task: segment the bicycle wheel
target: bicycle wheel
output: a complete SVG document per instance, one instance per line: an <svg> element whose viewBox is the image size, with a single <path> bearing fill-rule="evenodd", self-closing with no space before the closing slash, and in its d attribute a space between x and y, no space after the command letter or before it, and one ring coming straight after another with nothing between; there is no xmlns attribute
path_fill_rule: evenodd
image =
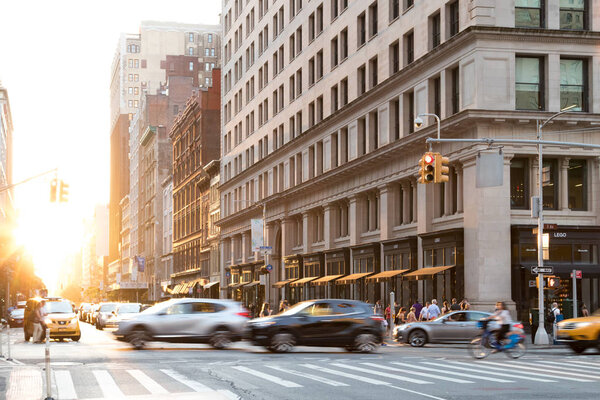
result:
<svg viewBox="0 0 600 400"><path fill-rule="evenodd" d="M490 354L491 350L486 344L486 341L480 336L475 338L470 342L468 347L469 349L470 355L474 358L478 359L482 359L486 357Z"/></svg>
<svg viewBox="0 0 600 400"><path fill-rule="evenodd" d="M515 347L509 349L505 349L505 352L508 357L515 359L519 358L526 354L526 345L522 342L518 342Z"/></svg>

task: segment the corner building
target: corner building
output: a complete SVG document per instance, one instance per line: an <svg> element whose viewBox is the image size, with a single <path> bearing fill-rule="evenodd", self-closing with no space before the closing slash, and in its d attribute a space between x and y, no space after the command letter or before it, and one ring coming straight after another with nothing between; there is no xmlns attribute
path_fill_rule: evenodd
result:
<svg viewBox="0 0 600 400"><path fill-rule="evenodd" d="M330 296L387 302L393 289L400 305L408 306L417 300L467 298L475 309L492 309L496 301L506 301L521 320L527 320L530 309L536 306L537 291L531 269L537 262L529 198L541 192L537 185L537 146L503 145L504 177L501 187L476 188L476 158L486 145L454 143L433 146L451 160L448 184L417 184L418 160L427 149L425 139L437 134L435 119L424 117L424 127L414 129L414 117L426 112L440 116L442 138L536 138L536 123L573 104L574 108L544 128L544 139L599 144L600 102L600 58L596 52L600 33L600 14L595 1L445 0L411 1L280 0L234 1L223 2L224 45L221 186L221 258L231 297L243 299L245 287L259 279L266 299L274 304L284 297L294 302L309 298ZM569 270L583 270L583 279L578 282L580 298L593 310L598 307L600 223L599 150L546 146L544 152L544 181L542 189L546 223L557 225L550 238L549 265L553 266L562 286L546 290L547 299L563 301L571 297ZM268 256L253 253L250 244L250 219L262 217L263 206L266 211L266 243L274 249ZM274 268L264 277L260 276L269 263Z"/></svg>

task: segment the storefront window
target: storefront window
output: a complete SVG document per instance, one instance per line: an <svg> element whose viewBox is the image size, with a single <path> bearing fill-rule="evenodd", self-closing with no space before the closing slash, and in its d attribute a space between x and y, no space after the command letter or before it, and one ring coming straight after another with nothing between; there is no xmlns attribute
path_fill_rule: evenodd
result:
<svg viewBox="0 0 600 400"><path fill-rule="evenodd" d="M312 262L314 263L305 263L304 266L304 277L311 277L320 276L320 263L316 262Z"/></svg>
<svg viewBox="0 0 600 400"><path fill-rule="evenodd" d="M424 267L429 267L433 266L433 250L431 249L427 250L424 250Z"/></svg>
<svg viewBox="0 0 600 400"><path fill-rule="evenodd" d="M539 28L543 27L543 0L516 0L515 5L515 26L520 27Z"/></svg>
<svg viewBox="0 0 600 400"><path fill-rule="evenodd" d="M569 161L568 176L568 194L569 198L568 202L570 210L587 210L587 199L586 193L587 189L586 184L586 160L575 159Z"/></svg>
<svg viewBox="0 0 600 400"><path fill-rule="evenodd" d="M444 249L444 264L442 265L446 266L455 265L456 263L456 252L454 247L448 247Z"/></svg>
<svg viewBox="0 0 600 400"><path fill-rule="evenodd" d="M530 262L536 262L537 260L537 249L535 244L522 244L520 247L520 258L521 262L525 263Z"/></svg>
<svg viewBox="0 0 600 400"><path fill-rule="evenodd" d="M287 280L292 279L298 279L299 277L299 267L297 263L293 264L286 264L285 269L286 274L286 278Z"/></svg>
<svg viewBox="0 0 600 400"><path fill-rule="evenodd" d="M251 281L251 271L249 270L244 270L242 274L242 281L240 282L246 283Z"/></svg>
<svg viewBox="0 0 600 400"><path fill-rule="evenodd" d="M339 275L344 274L345 266L345 262L343 261L332 261L327 263L327 275Z"/></svg>
<svg viewBox="0 0 600 400"><path fill-rule="evenodd" d="M238 284L240 282L239 279L240 277L239 272L232 272L231 275L231 283L234 284Z"/></svg>
<svg viewBox="0 0 600 400"><path fill-rule="evenodd" d="M354 262L354 273L360 273L373 272L374 268L373 258L363 258L359 259L355 259Z"/></svg>
<svg viewBox="0 0 600 400"><path fill-rule="evenodd" d="M576 265L577 263L584 264L598 264L598 250L596 245L582 244L575 244L573 247L573 261Z"/></svg>
<svg viewBox="0 0 600 400"><path fill-rule="evenodd" d="M389 254L385 256L385 270L394 270L401 269L402 265L402 255L400 254Z"/></svg>
<svg viewBox="0 0 600 400"><path fill-rule="evenodd" d="M434 250L434 255L433 266L443 266L444 264L444 250L443 248L439 248Z"/></svg>
<svg viewBox="0 0 600 400"><path fill-rule="evenodd" d="M510 173L511 206L512 209L528 209L528 182L527 178L528 174L528 160L523 158L518 158L511 160Z"/></svg>
<svg viewBox="0 0 600 400"><path fill-rule="evenodd" d="M544 209L554 210L558 208L558 190L557 167L557 160L543 160L542 176L543 196L543 205Z"/></svg>
<svg viewBox="0 0 600 400"><path fill-rule="evenodd" d="M550 257L549 262L557 262L572 263L572 246L569 244L554 244L550 243Z"/></svg>
<svg viewBox="0 0 600 400"><path fill-rule="evenodd" d="M516 110L539 110L543 109L543 64L542 59L535 57L516 57L516 79L515 83L516 101Z"/></svg>
<svg viewBox="0 0 600 400"><path fill-rule="evenodd" d="M402 256L402 268L411 268L411 264L410 253L403 253Z"/></svg>

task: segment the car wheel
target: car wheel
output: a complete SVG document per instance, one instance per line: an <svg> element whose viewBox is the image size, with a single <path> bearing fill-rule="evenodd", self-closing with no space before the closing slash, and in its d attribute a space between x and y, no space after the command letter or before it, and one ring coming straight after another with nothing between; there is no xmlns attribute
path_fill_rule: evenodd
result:
<svg viewBox="0 0 600 400"><path fill-rule="evenodd" d="M78 342L79 341L81 336L79 335L77 336L71 337L71 340L75 342Z"/></svg>
<svg viewBox="0 0 600 400"><path fill-rule="evenodd" d="M410 333L408 340L410 345L413 347L423 347L427 342L427 336L426 334L423 330L419 329Z"/></svg>
<svg viewBox="0 0 600 400"><path fill-rule="evenodd" d="M571 346L570 347L575 353L579 354L583 353L586 349L586 346L579 343L573 343L569 345Z"/></svg>
<svg viewBox="0 0 600 400"><path fill-rule="evenodd" d="M377 341L375 335L367 333L362 333L357 335L354 341L354 346L353 346L355 350L364 353L371 353L377 349Z"/></svg>
<svg viewBox="0 0 600 400"><path fill-rule="evenodd" d="M213 334L209 342L211 346L217 349L223 349L227 347L231 342L231 335L229 331L225 328L218 328Z"/></svg>
<svg viewBox="0 0 600 400"><path fill-rule="evenodd" d="M288 352L295 346L295 341L294 337L291 333L287 332L281 332L275 334L271 339L271 344L269 350L280 353Z"/></svg>
<svg viewBox="0 0 600 400"><path fill-rule="evenodd" d="M144 328L140 327L138 328L134 328L131 333L127 335L127 340L136 350L140 350L144 348L147 343L149 339L148 332Z"/></svg>

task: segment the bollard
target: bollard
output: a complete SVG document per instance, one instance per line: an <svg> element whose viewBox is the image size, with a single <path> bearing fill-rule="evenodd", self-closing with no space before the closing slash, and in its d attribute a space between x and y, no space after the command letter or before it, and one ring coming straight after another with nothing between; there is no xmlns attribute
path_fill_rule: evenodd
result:
<svg viewBox="0 0 600 400"><path fill-rule="evenodd" d="M395 299L395 294L392 290L392 292L390 292L390 319L389 323L390 337L393 341L394 337L392 336L394 335L393 330L394 332L395 305L394 307Z"/></svg>
<svg viewBox="0 0 600 400"><path fill-rule="evenodd" d="M54 400L52 397L51 370L50 363L50 346L49 348L50 340L50 331L48 327L46 330L45 353L45 358L46 380L46 396L45 400Z"/></svg>
<svg viewBox="0 0 600 400"><path fill-rule="evenodd" d="M3 328L3 324L4 320L1 320L0 323L0 358L4 358L3 343L4 340L3 339L2 332Z"/></svg>
<svg viewBox="0 0 600 400"><path fill-rule="evenodd" d="M6 360L8 361L12 361L11 354L10 334L10 325L7 324L6 326L7 340L7 356Z"/></svg>

